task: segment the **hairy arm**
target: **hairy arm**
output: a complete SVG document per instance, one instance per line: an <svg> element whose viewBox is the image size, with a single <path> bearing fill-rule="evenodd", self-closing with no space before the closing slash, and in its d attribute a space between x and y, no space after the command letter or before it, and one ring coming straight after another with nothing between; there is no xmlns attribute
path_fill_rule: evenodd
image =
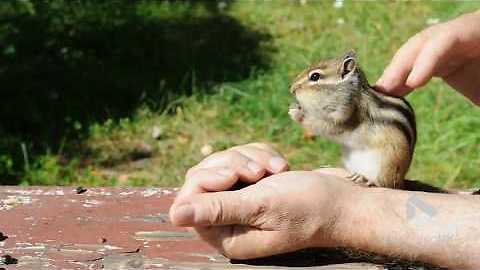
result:
<svg viewBox="0 0 480 270"><path fill-rule="evenodd" d="M415 260L453 269L480 269L480 196L439 194L396 190L380 188L367 188L354 185L344 177L350 174L343 169L329 168L313 171L288 171L288 163L270 146L258 143L239 146L212 155L188 171L185 183L170 210L171 222L177 226L192 227L205 240L229 258L242 259L262 257L313 247L344 247ZM239 190L229 190L237 181L252 184Z"/></svg>
<svg viewBox="0 0 480 270"><path fill-rule="evenodd" d="M480 197L468 195L453 195L403 191L378 188L357 190L343 208L343 213L338 222L334 237L338 242L342 246L409 259L413 259L441 266L458 269L480 269L480 206Z"/></svg>

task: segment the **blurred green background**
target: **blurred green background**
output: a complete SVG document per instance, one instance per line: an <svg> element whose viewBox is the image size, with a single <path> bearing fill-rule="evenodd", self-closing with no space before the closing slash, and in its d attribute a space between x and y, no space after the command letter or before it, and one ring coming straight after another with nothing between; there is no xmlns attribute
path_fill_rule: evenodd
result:
<svg viewBox="0 0 480 270"><path fill-rule="evenodd" d="M293 77L314 60L338 55L350 48L355 48L371 83L375 82L397 49L412 35L431 24L444 21L479 7L478 2L423 1L409 2L398 1L372 2L336 1L180 1L2 0L0 4L0 183L32 185L178 185L182 183L185 170L210 152L253 141L272 142L290 160L292 169L310 169L327 164L339 165L339 146L325 140L305 141L299 126L288 119L287 108L292 99L287 89ZM419 137L413 165L408 176L441 186L462 187L480 185L480 111L440 81L435 79L425 87L408 96L417 113Z"/></svg>

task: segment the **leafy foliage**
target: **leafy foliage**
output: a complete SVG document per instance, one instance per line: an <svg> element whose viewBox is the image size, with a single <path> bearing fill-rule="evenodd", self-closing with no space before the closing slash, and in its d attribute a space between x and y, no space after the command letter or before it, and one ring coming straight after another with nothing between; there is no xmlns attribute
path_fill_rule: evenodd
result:
<svg viewBox="0 0 480 270"><path fill-rule="evenodd" d="M174 101L180 97L193 94L200 86L205 91L216 82L240 80L250 75L250 65L267 66L267 61L259 52L262 40L268 39L267 35L246 29L236 20L223 14L208 2L104 1L85 0L77 1L50 0L46 1L14 1L2 2L0 10L6 19L0 33L6 39L0 47L4 59L0 64L0 80L4 106L0 107L1 134L0 151L8 154L10 159L14 161L12 174L3 175L4 179L19 179L25 152L20 151L20 144L25 142L30 158L49 151L69 159L72 152L82 151L81 143L91 124L108 120L115 121L132 115L140 105L145 104L156 110L165 110Z"/></svg>

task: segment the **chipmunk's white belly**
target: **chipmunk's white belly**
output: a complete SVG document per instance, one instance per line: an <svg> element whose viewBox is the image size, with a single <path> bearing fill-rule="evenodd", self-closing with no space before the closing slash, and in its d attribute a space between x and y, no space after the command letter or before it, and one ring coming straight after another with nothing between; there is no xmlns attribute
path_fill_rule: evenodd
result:
<svg viewBox="0 0 480 270"><path fill-rule="evenodd" d="M378 151L366 149L359 149L344 147L343 152L343 157L344 167L351 172L355 172L363 176L372 181L376 180L380 172L381 160L381 155Z"/></svg>

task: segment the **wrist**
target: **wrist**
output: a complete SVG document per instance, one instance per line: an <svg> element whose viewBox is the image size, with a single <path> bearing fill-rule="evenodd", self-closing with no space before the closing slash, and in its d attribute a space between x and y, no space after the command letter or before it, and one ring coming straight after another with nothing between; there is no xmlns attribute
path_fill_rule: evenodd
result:
<svg viewBox="0 0 480 270"><path fill-rule="evenodd" d="M337 212L335 224L332 228L331 235L332 246L337 247L351 247L351 242L357 235L356 231L363 222L361 219L364 215L366 203L364 203L367 199L369 188L353 185L352 185L350 189L345 191L338 199L338 207L336 211Z"/></svg>
<svg viewBox="0 0 480 270"><path fill-rule="evenodd" d="M331 206L327 208L325 207L317 207L318 211L317 215L322 221L318 224L322 224L317 230L317 232L310 246L313 247L339 247L348 246L355 227L354 223L357 222L359 212L362 211L362 207L359 202L364 201L367 188L355 185L349 183L341 187L340 191L335 193L333 201L330 201ZM329 209L327 214L324 209ZM324 219L328 217L328 221Z"/></svg>
<svg viewBox="0 0 480 270"><path fill-rule="evenodd" d="M404 211L403 206L399 207L399 202L404 200L404 191L381 188L377 188L357 187L357 189L351 191L347 198L343 199L345 202L338 220L337 225L331 237L334 241L335 247L345 247L373 252L377 252L381 254L387 250L386 246L392 247L391 244L399 241L407 228L396 225L403 223L400 216Z"/></svg>

